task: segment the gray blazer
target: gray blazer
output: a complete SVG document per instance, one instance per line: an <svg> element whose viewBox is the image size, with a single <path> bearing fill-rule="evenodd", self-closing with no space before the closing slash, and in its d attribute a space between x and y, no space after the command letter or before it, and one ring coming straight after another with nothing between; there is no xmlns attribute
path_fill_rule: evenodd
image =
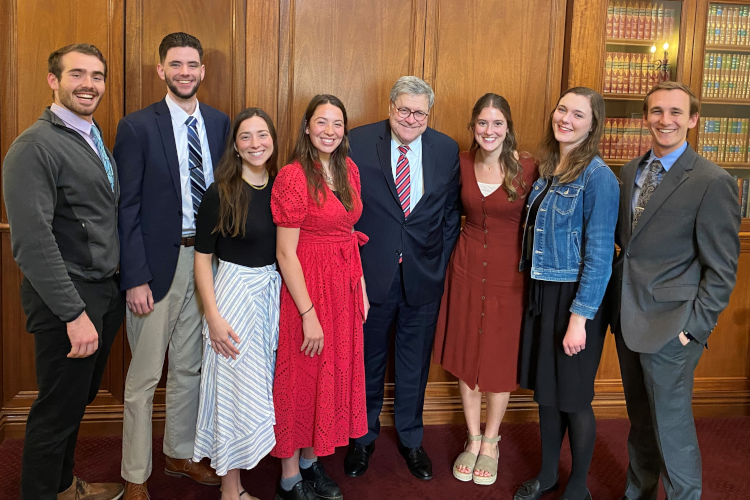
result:
<svg viewBox="0 0 750 500"><path fill-rule="evenodd" d="M737 184L728 173L715 164L701 157L689 146L664 176L641 216L635 230L631 232L633 190L638 165L646 159L645 155L626 164L621 172L622 183L618 221L615 238L621 252L614 260L610 291L611 323L614 330L619 327L627 347L635 352L655 353L682 331L687 331L700 343L705 344L717 321L718 316L727 305L735 283L740 247L739 237L740 215Z"/></svg>

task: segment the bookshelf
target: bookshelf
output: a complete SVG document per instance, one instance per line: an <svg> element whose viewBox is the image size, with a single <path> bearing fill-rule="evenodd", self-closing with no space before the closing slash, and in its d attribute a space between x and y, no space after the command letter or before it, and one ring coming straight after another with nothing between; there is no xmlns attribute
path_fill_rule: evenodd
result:
<svg viewBox="0 0 750 500"><path fill-rule="evenodd" d="M609 0L607 4L602 91L607 111L604 135L600 149L606 161L616 171L629 160L645 153L651 148L650 137L642 122L642 106L646 93L655 85L662 81L676 80L681 73L679 57L681 25L684 5L683 1L645 1Z"/></svg>
<svg viewBox="0 0 750 500"><path fill-rule="evenodd" d="M696 21L696 51L703 63L698 66L699 74L694 71L693 78L700 86L701 116L697 129L697 152L726 169L737 180L742 217L747 219L750 214L748 207L748 192L750 188L750 1L717 2L703 0L697 7L700 15Z"/></svg>

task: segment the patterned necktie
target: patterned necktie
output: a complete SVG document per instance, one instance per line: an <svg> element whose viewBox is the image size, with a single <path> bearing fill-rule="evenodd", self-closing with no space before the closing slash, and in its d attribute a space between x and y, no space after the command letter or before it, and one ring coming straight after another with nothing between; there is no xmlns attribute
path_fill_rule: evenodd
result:
<svg viewBox="0 0 750 500"><path fill-rule="evenodd" d="M644 184L641 189L640 193L638 197L633 217L632 226L632 230L634 230L639 218L643 212L653 193L661 181L663 168L661 163L657 158L650 163Z"/></svg>
<svg viewBox="0 0 750 500"><path fill-rule="evenodd" d="M114 192L114 178L113 169L108 154L97 126L92 124L91 129L91 134L99 153L99 155L105 169L112 191Z"/></svg>
<svg viewBox="0 0 750 500"><path fill-rule="evenodd" d="M194 214L198 214L198 209L200 205L202 197L206 189L205 180L203 172L202 152L200 139L199 139L197 127L197 119L191 115L186 121L188 140L189 166L191 185L191 190Z"/></svg>
<svg viewBox="0 0 750 500"><path fill-rule="evenodd" d="M410 192L411 188L410 183L410 173L409 162L406 154L409 149L407 145L400 145L398 148L400 154L398 158L396 172L396 186L397 192L401 206L406 218L408 218L410 211Z"/></svg>

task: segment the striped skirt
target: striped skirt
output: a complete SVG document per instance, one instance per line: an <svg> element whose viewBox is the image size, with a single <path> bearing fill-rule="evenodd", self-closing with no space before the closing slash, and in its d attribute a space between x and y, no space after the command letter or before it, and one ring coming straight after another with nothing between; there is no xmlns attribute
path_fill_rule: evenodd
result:
<svg viewBox="0 0 750 500"><path fill-rule="evenodd" d="M242 341L236 345L241 353L233 360L216 354L211 346L207 321L203 322L204 350L201 375L200 400L193 460L197 462L206 457L210 458L212 466L221 477L230 469L252 469L275 445L274 425L275 421L272 393L279 327L279 299L281 279L274 265L258 268L249 268L221 260L214 283L217 306L220 314L234 330Z"/></svg>

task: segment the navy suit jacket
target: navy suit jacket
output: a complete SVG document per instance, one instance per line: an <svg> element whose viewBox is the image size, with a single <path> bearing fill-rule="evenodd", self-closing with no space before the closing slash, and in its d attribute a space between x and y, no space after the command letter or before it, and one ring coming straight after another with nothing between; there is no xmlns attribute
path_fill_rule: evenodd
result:
<svg viewBox="0 0 750 500"><path fill-rule="evenodd" d="M424 194L406 220L397 195L391 164L391 131L388 120L352 129L350 133L350 156L360 170L363 212L355 228L369 237L369 242L360 249L368 297L371 302L378 304L386 300L399 264L399 255L403 254L403 283L407 304L415 306L423 305L440 299L442 295L446 268L460 229L459 180L459 149L457 143L447 136L428 127L422 135L422 151Z"/></svg>
<svg viewBox="0 0 750 500"><path fill-rule="evenodd" d="M118 168L121 192L119 211L119 230L121 255L120 270L122 290L126 290L149 282L155 303L161 300L170 288L176 268L182 233L182 198L178 158L170 112L164 99L141 110L131 113L120 120L113 152ZM200 109L205 125L212 163L215 168L224 151L226 139L230 128L230 122L227 115L201 102Z"/></svg>

